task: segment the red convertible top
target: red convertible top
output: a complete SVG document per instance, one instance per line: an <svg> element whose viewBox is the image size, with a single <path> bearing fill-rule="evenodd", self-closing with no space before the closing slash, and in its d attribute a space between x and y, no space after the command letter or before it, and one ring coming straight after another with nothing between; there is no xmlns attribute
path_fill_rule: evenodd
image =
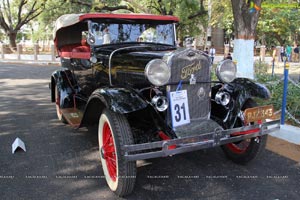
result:
<svg viewBox="0 0 300 200"><path fill-rule="evenodd" d="M79 17L81 21L85 19L96 18L109 18L128 19L141 19L152 20L167 21L171 21L178 22L179 20L178 18L174 16L165 15L161 15L143 14L113 14L95 13L91 13L89 14L84 14Z"/></svg>
<svg viewBox="0 0 300 200"><path fill-rule="evenodd" d="M89 19L108 19L112 19L143 20L156 21L170 23L178 22L179 20L177 17L171 16L144 14L119 14L97 13L89 13L87 14L67 14L63 15L56 20L54 32L54 39L55 45L58 51L59 56L66 57L88 59L90 56L89 47L87 43L83 44L82 37L82 31L87 30L87 23L79 23Z"/></svg>
<svg viewBox="0 0 300 200"><path fill-rule="evenodd" d="M54 32L54 38L56 35L56 33L59 29L73 25L81 21L83 21L87 19L129 19L146 20L150 20L165 21L178 22L179 20L178 18L174 16L164 15L141 14L118 14L98 13L90 13L86 14L69 14L63 15L56 20L56 22Z"/></svg>

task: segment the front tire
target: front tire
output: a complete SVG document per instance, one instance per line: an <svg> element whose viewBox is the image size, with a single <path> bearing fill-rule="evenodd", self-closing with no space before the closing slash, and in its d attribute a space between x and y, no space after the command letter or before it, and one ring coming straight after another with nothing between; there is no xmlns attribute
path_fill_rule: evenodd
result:
<svg viewBox="0 0 300 200"><path fill-rule="evenodd" d="M128 162L125 159L124 145L128 145L133 144L132 132L129 125L127 119L123 115L119 114L113 112L105 109L103 113L100 117L98 130L99 150L102 166L106 181L111 190L119 196L124 196L130 194L133 190L135 184L136 174L136 165L134 161Z"/></svg>
<svg viewBox="0 0 300 200"><path fill-rule="evenodd" d="M260 136L233 143L229 143L222 146L221 146L227 158L238 164L246 164L252 160L265 148L267 137L267 135L262 135L264 136ZM242 111L243 111L248 108L256 107L257 106L256 102L251 99L249 99L244 105L242 109ZM235 127L240 127L244 125L244 121L240 118L238 118L236 122Z"/></svg>

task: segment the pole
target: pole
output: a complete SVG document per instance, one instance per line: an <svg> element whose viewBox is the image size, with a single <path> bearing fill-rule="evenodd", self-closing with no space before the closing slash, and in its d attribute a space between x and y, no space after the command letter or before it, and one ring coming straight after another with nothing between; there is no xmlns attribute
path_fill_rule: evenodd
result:
<svg viewBox="0 0 300 200"><path fill-rule="evenodd" d="M274 77L274 70L275 60L273 58L272 65L272 77Z"/></svg>
<svg viewBox="0 0 300 200"><path fill-rule="evenodd" d="M282 100L281 117L281 125L284 125L285 121L285 114L286 106L286 102L288 87L288 79L289 69L289 65L290 64L286 63L287 57L284 57L284 82L283 95Z"/></svg>
<svg viewBox="0 0 300 200"><path fill-rule="evenodd" d="M211 19L212 11L212 0L208 0L208 20L207 35L206 42L205 46L207 47L208 46L209 48L212 44L212 37L211 39L212 35Z"/></svg>
<svg viewBox="0 0 300 200"><path fill-rule="evenodd" d="M277 50L276 47L272 46L272 77L274 77L274 72L275 62Z"/></svg>

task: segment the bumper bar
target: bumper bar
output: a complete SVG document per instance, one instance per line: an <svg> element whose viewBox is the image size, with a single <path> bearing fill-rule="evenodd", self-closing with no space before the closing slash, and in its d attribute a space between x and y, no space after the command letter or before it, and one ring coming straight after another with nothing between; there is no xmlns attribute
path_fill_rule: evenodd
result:
<svg viewBox="0 0 300 200"><path fill-rule="evenodd" d="M217 129L213 132L201 134L195 136L191 136L180 138L155 142L145 143L141 144L125 145L125 159L128 161L147 159L160 157L164 157L178 154L188 152L194 151L202 149L209 148L235 142L255 137L264 135L280 129L280 120L276 120L268 122L262 124L258 124L237 128L229 129L227 130ZM174 147L175 144L177 148L169 148L170 146ZM230 135L237 135L233 137Z"/></svg>

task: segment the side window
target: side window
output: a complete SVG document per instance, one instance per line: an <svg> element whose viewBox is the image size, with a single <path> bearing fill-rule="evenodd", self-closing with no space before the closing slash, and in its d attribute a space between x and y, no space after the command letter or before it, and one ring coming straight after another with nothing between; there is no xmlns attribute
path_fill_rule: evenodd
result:
<svg viewBox="0 0 300 200"><path fill-rule="evenodd" d="M114 26L112 25L101 23L91 23L91 29L90 34L94 39L95 40L94 44L97 45L107 44L112 43L113 39L114 41L114 36L116 35L113 30L114 30Z"/></svg>

